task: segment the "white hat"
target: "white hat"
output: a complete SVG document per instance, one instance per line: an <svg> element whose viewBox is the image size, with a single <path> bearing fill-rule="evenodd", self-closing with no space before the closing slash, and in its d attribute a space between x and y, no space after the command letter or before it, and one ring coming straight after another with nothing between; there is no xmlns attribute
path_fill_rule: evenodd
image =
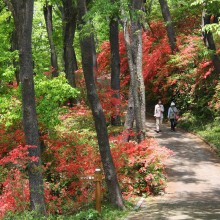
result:
<svg viewBox="0 0 220 220"><path fill-rule="evenodd" d="M173 102L171 102L171 106L175 106L175 103Z"/></svg>

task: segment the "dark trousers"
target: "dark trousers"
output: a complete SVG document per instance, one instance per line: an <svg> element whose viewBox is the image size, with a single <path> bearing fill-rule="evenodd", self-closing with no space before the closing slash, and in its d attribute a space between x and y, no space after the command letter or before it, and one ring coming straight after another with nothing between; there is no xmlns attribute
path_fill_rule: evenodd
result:
<svg viewBox="0 0 220 220"><path fill-rule="evenodd" d="M171 130L175 131L176 124L175 123L175 119L170 119L171 126Z"/></svg>

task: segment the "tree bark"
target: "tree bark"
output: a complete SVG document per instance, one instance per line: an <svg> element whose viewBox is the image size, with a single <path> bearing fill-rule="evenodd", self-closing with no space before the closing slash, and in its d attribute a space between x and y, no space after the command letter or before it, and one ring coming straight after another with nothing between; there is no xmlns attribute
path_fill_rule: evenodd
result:
<svg viewBox="0 0 220 220"><path fill-rule="evenodd" d="M48 38L50 47L51 57L51 64L54 69L53 73L52 74L53 77L57 77L58 75L58 69L57 56L55 47L53 39L53 31L52 14L52 5L48 5L48 1L46 1L46 5L43 8L45 20L47 32L48 34Z"/></svg>
<svg viewBox="0 0 220 220"><path fill-rule="evenodd" d="M126 120L126 127L129 123L131 125L132 113L134 116L136 127L137 139L140 143L145 137L145 89L144 82L142 74L142 30L139 18L136 12L142 9L143 1L141 0L131 0L131 11L132 9L131 16L131 33L129 33L128 20L123 14L123 18L124 17L123 21L124 35L126 47L128 61L130 73L130 90L129 95L132 95L133 97L129 97L130 102L133 100L133 104L129 102L129 111L126 113L131 115L127 115ZM122 13L124 13L124 9L122 9ZM135 111L133 113L132 107Z"/></svg>
<svg viewBox="0 0 220 220"><path fill-rule="evenodd" d="M118 34L119 36L118 24L118 20L116 16L112 16L110 20L110 25L109 23L110 29L110 36L109 36L111 52L111 88L113 92L114 92L113 97L117 99L120 99L120 64L119 45L119 41ZM121 122L120 115L116 113L118 113L120 109L120 105L116 104L112 107L115 109L116 114L111 117L111 124L115 126L117 126L121 124Z"/></svg>
<svg viewBox="0 0 220 220"><path fill-rule="evenodd" d="M63 0L63 30L64 34L63 49L63 55L65 70L66 77L68 81L68 82L74 89L76 86L75 72L78 68L77 63L76 56L73 44L75 35L76 27L77 12L77 8L73 5L73 1L71 0ZM77 99L73 98L69 98L70 107L77 103Z"/></svg>
<svg viewBox="0 0 220 220"><path fill-rule="evenodd" d="M133 89L131 85L130 84L129 91L129 98L128 102L127 113L125 118L124 131L125 129L124 134L124 136L123 141L128 142L130 139L130 134L129 134L133 128L134 122L134 102L133 98L132 89Z"/></svg>
<svg viewBox="0 0 220 220"><path fill-rule="evenodd" d="M96 89L94 77L95 73L95 68L96 62L94 62L94 55L93 57L94 49L94 41L92 33L87 34L86 36L82 36L80 32L80 43L82 58L82 63L85 80L86 84L88 101L89 101L93 115L98 141L101 158L105 175L105 179L107 184L109 196L111 203L119 208L124 208L121 192L117 178L115 167L113 161L111 154L108 136L106 122L102 107L101 106ZM79 17L79 24L81 29L85 23L83 20L83 16L87 13L86 4L86 0L77 0L78 13Z"/></svg>
<svg viewBox="0 0 220 220"><path fill-rule="evenodd" d="M213 51L212 59L215 70L219 76L220 73L220 60L217 54L216 53L216 48L212 33L211 31L207 32L206 29L203 33L204 42L207 48ZM203 11L202 18L202 27L203 27L208 24L210 24L211 15L206 13L207 12ZM217 21L218 23L218 19L216 19Z"/></svg>
<svg viewBox="0 0 220 220"><path fill-rule="evenodd" d="M160 4L163 17L166 24L166 28L169 41L170 47L173 54L177 49L176 42L176 40L174 28L173 26L171 17L168 5L166 0L159 0L159 2Z"/></svg>
<svg viewBox="0 0 220 220"><path fill-rule="evenodd" d="M76 87L75 76L75 72L78 68L77 64L75 51L73 45L74 38L76 29L76 25L77 11L75 6L74 8L73 1L71 0L63 0L63 16L64 36L64 60L66 77L70 85L75 88Z"/></svg>
<svg viewBox="0 0 220 220"><path fill-rule="evenodd" d="M132 56L133 64L135 72L135 84L134 88L137 90L135 94L137 93L137 99L135 98L136 94L134 97L135 116L136 122L137 137L139 142L141 142L145 137L145 88L144 81L142 73L142 29L141 25L140 20L135 17L139 15L136 15L136 16L132 18L131 27L132 47L131 45L132 52ZM132 0L132 9L134 12L142 10L143 2L142 0Z"/></svg>
<svg viewBox="0 0 220 220"><path fill-rule="evenodd" d="M30 201L31 209L35 210L42 214L46 214L46 210L44 197L44 193L43 180L41 170L41 163L40 144L38 130L36 111L35 102L34 85L33 78L33 65L31 43L32 30L33 10L33 0L18 0L20 1L12 0L10 1L4 0L12 12L14 18L16 31L17 31L19 50L20 76L22 92L22 103L23 123L25 135L26 145L35 146L34 148L29 148L29 156L34 156L39 158L37 162L30 161L28 165L29 182L30 194Z"/></svg>

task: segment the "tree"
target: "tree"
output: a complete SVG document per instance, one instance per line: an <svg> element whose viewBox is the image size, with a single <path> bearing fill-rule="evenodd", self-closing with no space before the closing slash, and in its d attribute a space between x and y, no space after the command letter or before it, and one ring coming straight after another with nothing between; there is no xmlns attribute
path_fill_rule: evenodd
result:
<svg viewBox="0 0 220 220"><path fill-rule="evenodd" d="M80 30L81 28L80 35L80 43L82 58L82 65L86 84L88 101L89 101L91 108L95 124L101 158L105 175L105 179L107 184L110 202L119 208L124 208L121 192L118 181L115 168L111 154L108 136L106 122L102 107L99 100L96 89L94 77L96 68L96 62L94 59L94 38L92 32L84 34L82 32L82 28L87 24L83 19L87 12L86 4L86 0L77 0L77 4L79 20Z"/></svg>
<svg viewBox="0 0 220 220"><path fill-rule="evenodd" d="M175 33L174 28L173 26L171 17L168 5L166 0L159 0L160 5L163 17L166 24L167 34L169 41L170 47L172 52L175 52L177 50L176 41Z"/></svg>
<svg viewBox="0 0 220 220"><path fill-rule="evenodd" d="M53 30L52 13L52 5L49 5L47 0L46 0L46 4L43 7L44 14L46 26L47 31L48 35L48 38L50 46L51 58L51 63L53 70L52 76L55 77L59 76L58 75L58 69L57 56L55 47L53 39Z"/></svg>
<svg viewBox="0 0 220 220"><path fill-rule="evenodd" d="M114 91L113 98L120 100L120 64L119 45L119 37L118 39L119 31L117 14L113 13L113 14L110 19L110 25L109 23L110 31L109 36L111 52L111 89ZM111 124L114 125L120 125L120 116L116 114L117 115L113 115L111 119ZM119 107L117 103L115 104L113 104L116 109L116 113ZM112 0L112 4L116 3L114 2L116 1Z"/></svg>
<svg viewBox="0 0 220 220"><path fill-rule="evenodd" d="M44 197L44 193L43 180L41 170L41 162L40 145L36 113L35 98L33 76L33 65L31 44L32 28L33 10L34 0L18 0L20 1L12 0L3 0L8 6L13 15L15 23L15 27L17 32L19 51L20 74L20 78L22 91L22 102L23 124L25 135L26 144L30 146L29 151L29 156L33 156L38 158L37 162L30 161L28 165L29 184L30 192L30 202L31 208L38 211L43 214L47 213L46 212Z"/></svg>
<svg viewBox="0 0 220 220"><path fill-rule="evenodd" d="M212 58L212 59L214 66L215 69L218 74L220 73L220 60L217 54L216 53L216 47L212 32L211 30L207 30L205 27L206 25L210 25L211 23L211 18L214 17L213 21L214 23L218 23L219 16L213 16L210 14L209 14L204 10L202 14L202 26L204 30L202 34L203 34L204 43L208 49L213 51Z"/></svg>
<svg viewBox="0 0 220 220"><path fill-rule="evenodd" d="M142 9L143 5L143 0L132 0L131 3L130 22L131 28L131 32L129 32L129 22L128 17L125 12L125 6L122 1L122 15L124 32L124 36L126 47L128 61L130 73L130 84L129 93L128 110L125 123L125 129L132 129L134 119L136 123L136 130L138 142L141 142L145 137L145 87L142 72L142 31L141 22L140 18L139 13Z"/></svg>
<svg viewBox="0 0 220 220"><path fill-rule="evenodd" d="M75 51L73 45L74 38L76 29L76 22L77 14L76 5L75 7L72 0L63 0L63 19L64 39L64 60L66 77L69 83L72 87L76 87L75 76L75 71L78 69L77 64Z"/></svg>
<svg viewBox="0 0 220 220"><path fill-rule="evenodd" d="M219 23L219 11L220 3L218 0L214 1L210 1L207 0L203 1L194 1L191 6L196 6L200 5L201 6L202 14L202 33L204 42L207 48L212 52L211 56L214 67L218 78L220 71L220 60L216 50L216 46L214 36L215 32L219 33L220 28Z"/></svg>

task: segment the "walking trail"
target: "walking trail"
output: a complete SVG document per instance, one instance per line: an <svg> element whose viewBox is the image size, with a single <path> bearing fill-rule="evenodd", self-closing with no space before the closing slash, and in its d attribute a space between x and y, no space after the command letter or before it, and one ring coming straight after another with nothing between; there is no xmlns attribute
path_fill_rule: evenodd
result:
<svg viewBox="0 0 220 220"><path fill-rule="evenodd" d="M161 146L165 146L174 151L175 155L170 158L166 163L168 179L168 183L164 195L162 195L145 199L138 211L133 211L126 218L126 220L161 220L165 219L176 220L182 219L186 220L190 219L207 220L211 220L213 219L220 220L220 158L212 151L210 147L199 138L192 134L183 131L177 128L176 132L171 132L168 125L163 125L162 132L158 133L155 132L155 123L153 119L148 120L146 124L148 132L148 136L154 136Z"/></svg>

